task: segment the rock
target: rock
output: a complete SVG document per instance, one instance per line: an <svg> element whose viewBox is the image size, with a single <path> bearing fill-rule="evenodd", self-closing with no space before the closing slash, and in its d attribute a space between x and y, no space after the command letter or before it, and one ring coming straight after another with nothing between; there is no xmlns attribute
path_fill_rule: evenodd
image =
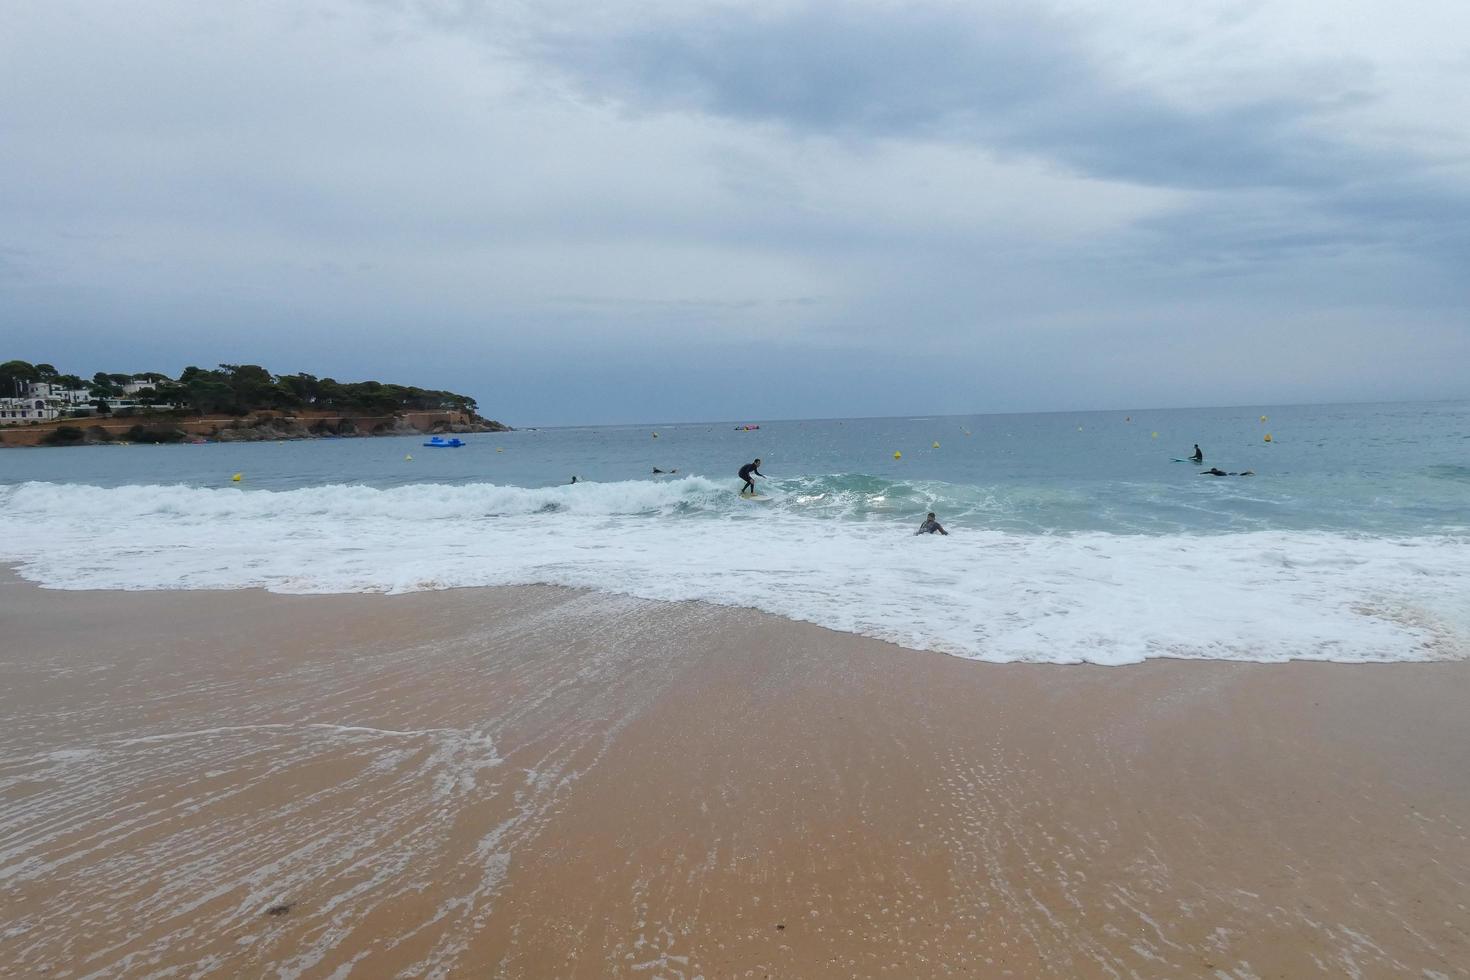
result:
<svg viewBox="0 0 1470 980"><path fill-rule="evenodd" d="M477 417L469 422L452 423L449 427L449 431L455 433L479 433L512 431L511 428L495 421Z"/></svg>

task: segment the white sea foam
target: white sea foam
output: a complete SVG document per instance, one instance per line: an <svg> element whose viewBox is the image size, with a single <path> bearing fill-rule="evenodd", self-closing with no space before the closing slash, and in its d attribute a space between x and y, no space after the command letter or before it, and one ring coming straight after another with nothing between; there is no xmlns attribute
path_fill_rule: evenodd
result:
<svg viewBox="0 0 1470 980"><path fill-rule="evenodd" d="M1199 535L1033 534L958 528L947 538L911 535L909 525L886 519L834 517L830 508L807 510L806 492L765 504L741 501L724 486L694 478L530 489L489 485L333 486L275 492L159 486L115 488L30 483L0 488L0 560L16 562L24 576L49 588L216 589L260 587L284 593L399 592L466 586L551 583L665 600L699 600L748 607L911 646L991 661L1128 663L1163 656L1232 659L1420 660L1470 656L1470 549L1464 536L1389 537L1297 532Z"/></svg>

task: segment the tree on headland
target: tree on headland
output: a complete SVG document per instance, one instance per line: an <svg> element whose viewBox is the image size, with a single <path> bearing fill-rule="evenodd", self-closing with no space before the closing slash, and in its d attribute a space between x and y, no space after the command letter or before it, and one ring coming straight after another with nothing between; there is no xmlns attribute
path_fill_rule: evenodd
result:
<svg viewBox="0 0 1470 980"><path fill-rule="evenodd" d="M23 394L22 386L39 380L39 374L35 366L27 362L19 360L10 360L0 364L0 397L17 397Z"/></svg>
<svg viewBox="0 0 1470 980"><path fill-rule="evenodd" d="M92 398L99 400L119 397L122 393L121 387L113 382L113 376L103 372L97 372L93 377L92 381L87 387Z"/></svg>
<svg viewBox="0 0 1470 980"><path fill-rule="evenodd" d="M320 409L348 414L384 416L407 411L458 411L475 415L478 406L474 398L452 392L375 381L342 382L305 373L275 375L258 364L221 364L212 370L190 365L175 380L159 372L123 373L96 372L88 382L75 375L61 375L53 365L35 365L19 360L0 363L0 397L7 396L25 384L45 378L61 388L87 389L94 403L111 403L122 397L125 385L144 384L131 398L143 405L180 405L198 414L243 414L264 410Z"/></svg>

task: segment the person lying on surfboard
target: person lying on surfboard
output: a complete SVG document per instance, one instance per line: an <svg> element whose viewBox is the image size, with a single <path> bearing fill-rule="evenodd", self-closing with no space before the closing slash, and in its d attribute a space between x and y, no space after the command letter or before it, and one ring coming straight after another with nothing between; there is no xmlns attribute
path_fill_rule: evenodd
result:
<svg viewBox="0 0 1470 980"><path fill-rule="evenodd" d="M761 459L757 458L751 463L746 464L741 467L738 474L743 483L739 494L743 495L748 491L753 496L756 491L751 475L764 477L759 470Z"/></svg>
<svg viewBox="0 0 1470 980"><path fill-rule="evenodd" d="M947 531L937 522L935 512L928 512L924 521L914 535L938 533L947 536Z"/></svg>

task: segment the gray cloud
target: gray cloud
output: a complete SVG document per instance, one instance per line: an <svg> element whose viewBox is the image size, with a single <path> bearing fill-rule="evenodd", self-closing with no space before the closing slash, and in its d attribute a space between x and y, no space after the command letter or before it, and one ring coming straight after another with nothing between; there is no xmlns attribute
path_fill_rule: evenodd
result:
<svg viewBox="0 0 1470 980"><path fill-rule="evenodd" d="M1343 57L1298 68L1292 89L1225 104L1188 105L1119 78L1088 46L1078 26L1035 5L987 10L950 6L800 5L768 14L746 6L706 15L676 14L654 24L631 24L592 36L564 28L541 34L527 45L541 61L572 77L583 90L636 111L692 112L785 126L798 137L820 134L849 139L922 140L973 144L996 154L1035 156L1090 178L1193 191L1279 191L1296 195L1287 205L1295 226L1242 234L1238 201L1227 207L1200 206L1147 224L1166 259L1183 243L1216 250L1216 262L1270 261L1288 253L1345 250L1387 243L1458 263L1470 242L1470 193L1462 183L1427 176L1434 163L1408 151L1356 145L1342 114L1373 103L1374 69L1362 58Z"/></svg>
<svg viewBox="0 0 1470 980"><path fill-rule="evenodd" d="M1334 112L1370 99L1371 67L1347 59L1314 68L1302 82L1315 93L1311 98L1286 93L1230 105L1187 108L1114 78L1070 23L1035 6L988 10L960 7L842 5L804 5L768 15L749 7L670 17L659 24L634 24L594 37L564 29L543 33L531 44L536 57L576 78L585 91L638 109L705 112L742 120L779 122L797 133L973 142L998 151L1040 155L1094 177L1193 189L1317 186L1391 172L1395 160L1318 135L1312 126L1329 126Z"/></svg>

